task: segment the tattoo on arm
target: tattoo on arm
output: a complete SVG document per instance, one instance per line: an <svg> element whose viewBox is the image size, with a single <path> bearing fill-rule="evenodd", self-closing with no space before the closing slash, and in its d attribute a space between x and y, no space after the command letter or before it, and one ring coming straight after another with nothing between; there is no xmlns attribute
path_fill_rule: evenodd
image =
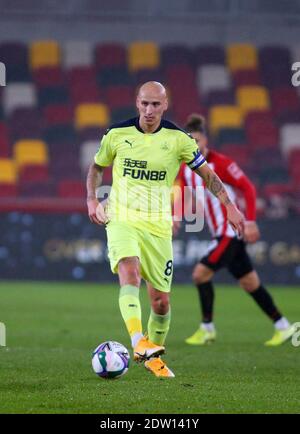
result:
<svg viewBox="0 0 300 434"><path fill-rule="evenodd" d="M222 190L223 186L223 185L219 178L215 175L214 174L210 180L209 188L212 193L217 196L220 191Z"/></svg>
<svg viewBox="0 0 300 434"><path fill-rule="evenodd" d="M87 190L87 201L90 200L96 199L96 189L101 186L102 179L102 175L103 169L99 166L95 164L91 164L88 171L86 184Z"/></svg>
<svg viewBox="0 0 300 434"><path fill-rule="evenodd" d="M201 167L200 170L195 169L197 170L196 171L204 180L208 189L213 194L225 205L227 205L231 203L231 201L224 186L224 185L220 179L216 174L216 173L210 170L208 171L201 171Z"/></svg>

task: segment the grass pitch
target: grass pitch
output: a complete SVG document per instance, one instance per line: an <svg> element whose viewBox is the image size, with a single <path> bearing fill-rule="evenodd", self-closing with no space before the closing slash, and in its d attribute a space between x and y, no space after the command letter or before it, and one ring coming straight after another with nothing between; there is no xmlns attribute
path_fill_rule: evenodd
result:
<svg viewBox="0 0 300 434"><path fill-rule="evenodd" d="M184 339L194 331L199 321L199 309L196 291L190 286L174 286L172 290L172 323L167 343L167 352L165 359L177 376L173 379L157 379L140 365L131 364L129 371L122 379L108 381L99 378L91 371L91 351L104 340L116 340L130 348L128 337L119 312L117 286L91 284L41 283L11 283L1 282L0 287L0 321L5 323L7 330L7 347L0 348L0 413L234 413L300 413L300 347L295 347L289 342L278 348L266 348L262 343L273 335L273 326L248 296L238 288L218 286L216 293L216 322L218 337L216 343L206 347L192 347L185 344ZM281 310L292 322L300 320L300 288L272 288L271 292ZM143 322L145 327L148 319L149 307L146 290L142 287L141 298L144 307Z"/></svg>

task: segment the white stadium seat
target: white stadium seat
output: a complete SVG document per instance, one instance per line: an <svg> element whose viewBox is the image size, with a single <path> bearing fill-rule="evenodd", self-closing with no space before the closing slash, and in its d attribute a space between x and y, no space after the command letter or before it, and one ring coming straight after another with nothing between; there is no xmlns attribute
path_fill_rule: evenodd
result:
<svg viewBox="0 0 300 434"><path fill-rule="evenodd" d="M200 94L206 94L211 91L222 90L226 90L230 89L231 85L231 81L230 76L228 70L225 66L221 65L204 65L199 67L197 73L197 83L198 89Z"/></svg>
<svg viewBox="0 0 300 434"><path fill-rule="evenodd" d="M33 84L29 83L9 83L3 90L3 105L4 111L7 116L11 114L16 108L33 107L37 105L37 100L36 91Z"/></svg>
<svg viewBox="0 0 300 434"><path fill-rule="evenodd" d="M84 41L69 41L64 43L63 48L63 53L62 60L63 66L67 69L74 68L72 67L91 66L93 63L93 51L94 47L90 42Z"/></svg>
<svg viewBox="0 0 300 434"><path fill-rule="evenodd" d="M280 146L283 154L287 157L292 150L296 149L300 149L300 126L299 122L294 124L286 124L281 128L280 133Z"/></svg>

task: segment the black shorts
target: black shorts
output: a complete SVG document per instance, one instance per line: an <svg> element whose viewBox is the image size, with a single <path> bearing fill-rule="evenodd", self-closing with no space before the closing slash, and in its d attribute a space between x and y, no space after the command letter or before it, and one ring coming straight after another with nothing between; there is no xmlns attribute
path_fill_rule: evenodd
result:
<svg viewBox="0 0 300 434"><path fill-rule="evenodd" d="M202 258L200 262L212 270L217 271L224 267L237 279L239 279L253 270L253 266L250 258L247 252L245 242L237 238L224 237L216 237L213 242L215 244L208 254Z"/></svg>

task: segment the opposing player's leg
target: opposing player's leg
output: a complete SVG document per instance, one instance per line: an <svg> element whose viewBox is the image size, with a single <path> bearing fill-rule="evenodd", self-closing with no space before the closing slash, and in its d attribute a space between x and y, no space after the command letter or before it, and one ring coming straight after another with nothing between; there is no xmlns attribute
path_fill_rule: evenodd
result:
<svg viewBox="0 0 300 434"><path fill-rule="evenodd" d="M213 342L216 338L216 332L213 320L214 294L214 289L212 281L215 272L226 266L231 259L234 253L233 238L225 236L223 237L219 237L213 240L207 253L195 267L193 271L193 280L197 288L199 297L200 305L202 313L202 320L198 328L193 335L186 339L185 342L192 345L202 345Z"/></svg>
<svg viewBox="0 0 300 434"><path fill-rule="evenodd" d="M214 273L214 271L205 265L200 263L195 266L193 273L193 280L196 286L198 293L201 311L202 311L202 320L199 326L193 335L192 335L185 340L185 342L191 345L203 345L207 343L210 343L216 339L216 333L213 321L214 290L212 280Z"/></svg>
<svg viewBox="0 0 300 434"><path fill-rule="evenodd" d="M138 344L144 343L141 356L149 358L152 354L161 353L161 347L157 347L142 335L142 326L141 309L139 297L139 289L141 281L139 235L135 228L125 223L116 222L107 224L108 250L108 254L110 261L111 268L113 273L118 273L120 282L119 305L122 316L131 339L132 346L134 350L134 358L136 359L140 357L135 350Z"/></svg>
<svg viewBox="0 0 300 434"><path fill-rule="evenodd" d="M245 242L238 240L239 246L237 250L237 259L231 263L229 267L229 270L238 281L240 285L253 299L265 314L274 324L275 331L273 337L264 344L268 346L276 346L281 344L290 338L295 331L294 326L290 324L288 320L283 316L275 304L272 297L266 288L262 284L257 273L253 268L251 260L246 250Z"/></svg>

